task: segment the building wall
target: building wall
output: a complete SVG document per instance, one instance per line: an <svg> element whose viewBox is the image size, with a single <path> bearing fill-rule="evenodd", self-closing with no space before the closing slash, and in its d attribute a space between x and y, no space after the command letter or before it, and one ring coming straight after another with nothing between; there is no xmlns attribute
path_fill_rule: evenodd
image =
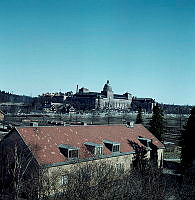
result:
<svg viewBox="0 0 195 200"><path fill-rule="evenodd" d="M83 166L87 164L98 164L105 163L105 162L112 165L115 165L120 163L123 164L124 168L125 171L130 169L132 166L133 154L128 154L130 155L117 156L109 158L99 159L91 161L84 162L80 162L72 164L68 164L60 166L52 167L49 168L49 173L52 173L57 170L62 170L71 171L72 168L76 166L78 167L78 168Z"/></svg>
<svg viewBox="0 0 195 200"><path fill-rule="evenodd" d="M75 108L79 110L85 110L100 109L104 109L108 108L113 109L130 109L131 107L131 99L125 99L101 98L95 97L97 98L91 97L76 97L69 100L71 105Z"/></svg>
<svg viewBox="0 0 195 200"><path fill-rule="evenodd" d="M100 109L104 109L108 108L113 109L130 109L131 107L131 100L129 99L130 100L124 99L113 99L103 98L101 99L96 99L96 109L99 106Z"/></svg>
<svg viewBox="0 0 195 200"><path fill-rule="evenodd" d="M1 111L0 113L0 121L3 121L4 119L4 115Z"/></svg>
<svg viewBox="0 0 195 200"><path fill-rule="evenodd" d="M48 168L47 173L48 176L52 183L52 181L53 181L52 185L54 186L52 190L50 191L52 195L56 193L56 188L59 192L62 190L63 186L61 182L61 179L63 175L67 176L68 178L68 174L72 172L75 173L77 169L79 169L86 166L87 165L97 166L103 164L111 165L117 172L118 168L118 167L123 168L124 172L131 169L132 168L133 154L129 154L129 155L118 156L109 158L100 159L91 161L75 163L76 164L71 164L53 167ZM58 176L57 178L55 177Z"/></svg>
<svg viewBox="0 0 195 200"><path fill-rule="evenodd" d="M106 164L112 166L116 171L117 173L117 169L118 167L123 168L123 172L130 170L133 166L133 160L134 154L130 154L130 155L117 156L115 157L107 158L96 160L84 162L79 162L74 164L70 164L52 167L48 168L47 170L47 174L50 180L52 185L53 185L53 190L51 187L50 193L55 195L56 191L61 192L63 191L65 185L62 185L61 179L63 175L67 177L67 185L70 180L70 177L67 175L71 173L76 173L77 169L81 169L88 165L97 166L102 164ZM160 167L161 163L161 157L163 160L163 157L164 149L159 149L157 150L158 156L158 167ZM150 152L148 152L146 156L149 160L150 156ZM93 179L91 183L93 184ZM98 169L96 168L95 168L93 169Z"/></svg>
<svg viewBox="0 0 195 200"><path fill-rule="evenodd" d="M141 99L133 98L132 101L131 107L133 111L137 111L139 108L140 107L143 109L141 110L148 113L152 113L154 105L156 104L154 99L143 99L145 98Z"/></svg>
<svg viewBox="0 0 195 200"><path fill-rule="evenodd" d="M164 158L164 148L160 148L162 149L158 149L157 152L158 158L158 162L157 160L158 167L162 167L162 163Z"/></svg>
<svg viewBox="0 0 195 200"><path fill-rule="evenodd" d="M95 109L96 105L96 98L92 97L73 97L75 98L70 97L68 100L68 101L71 105L72 106L76 109L81 110L90 110Z"/></svg>

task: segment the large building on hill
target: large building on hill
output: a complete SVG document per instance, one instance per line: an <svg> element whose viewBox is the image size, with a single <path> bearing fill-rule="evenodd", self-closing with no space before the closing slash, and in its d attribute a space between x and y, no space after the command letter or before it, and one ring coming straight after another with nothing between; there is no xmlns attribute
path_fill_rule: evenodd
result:
<svg viewBox="0 0 195 200"><path fill-rule="evenodd" d="M100 109L123 110L130 110L131 106L132 99L132 95L131 94L126 92L125 94L114 94L114 93L110 84L108 80L107 82L104 86L102 91L100 93L98 92L91 92L86 88L77 89L76 93L72 96L67 98L66 100L70 105L79 110L85 110Z"/></svg>

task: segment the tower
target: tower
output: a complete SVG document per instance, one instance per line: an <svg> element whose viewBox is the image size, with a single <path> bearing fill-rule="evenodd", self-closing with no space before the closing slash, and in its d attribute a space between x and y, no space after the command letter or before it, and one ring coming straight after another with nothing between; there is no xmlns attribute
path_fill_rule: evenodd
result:
<svg viewBox="0 0 195 200"><path fill-rule="evenodd" d="M78 85L77 83L76 92L77 94L78 92Z"/></svg>
<svg viewBox="0 0 195 200"><path fill-rule="evenodd" d="M107 80L107 82L104 86L102 93L105 95L106 95L107 98L111 100L112 98L113 100L113 93L112 88L109 82L109 80Z"/></svg>

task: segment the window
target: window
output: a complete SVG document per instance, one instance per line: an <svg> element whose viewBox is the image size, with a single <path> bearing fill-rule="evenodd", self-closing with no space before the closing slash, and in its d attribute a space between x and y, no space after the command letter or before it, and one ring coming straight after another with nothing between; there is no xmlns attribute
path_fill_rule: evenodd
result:
<svg viewBox="0 0 195 200"><path fill-rule="evenodd" d="M81 169L79 172L79 177L80 181L85 182L91 181L90 180L92 176L92 171L87 169L88 168L83 168L85 169Z"/></svg>
<svg viewBox="0 0 195 200"><path fill-rule="evenodd" d="M103 147L96 147L96 155L102 155L103 153Z"/></svg>
<svg viewBox="0 0 195 200"><path fill-rule="evenodd" d="M115 168L117 173L121 173L124 172L124 164L120 163L117 163L115 166Z"/></svg>
<svg viewBox="0 0 195 200"><path fill-rule="evenodd" d="M104 143L107 148L112 152L114 153L115 152L120 152L120 143L115 142L108 140L104 140Z"/></svg>
<svg viewBox="0 0 195 200"><path fill-rule="evenodd" d="M96 155L102 155L103 153L103 146L101 144L97 144L92 142L86 142L84 143L88 150L89 151L93 154Z"/></svg>
<svg viewBox="0 0 195 200"><path fill-rule="evenodd" d="M78 158L79 156L79 148L76 148L69 145L61 144L60 146L59 144L59 149L60 151L65 157L70 158Z"/></svg>
<svg viewBox="0 0 195 200"><path fill-rule="evenodd" d="M150 147L152 143L152 139L146 138L139 136L138 139L140 142L148 148Z"/></svg>
<svg viewBox="0 0 195 200"><path fill-rule="evenodd" d="M61 177L61 185L66 185L68 182L68 176L64 175L62 176Z"/></svg>
<svg viewBox="0 0 195 200"><path fill-rule="evenodd" d="M111 151L115 152L119 152L119 145L113 145L113 150Z"/></svg>
<svg viewBox="0 0 195 200"><path fill-rule="evenodd" d="M69 150L69 158L78 158L78 150Z"/></svg>

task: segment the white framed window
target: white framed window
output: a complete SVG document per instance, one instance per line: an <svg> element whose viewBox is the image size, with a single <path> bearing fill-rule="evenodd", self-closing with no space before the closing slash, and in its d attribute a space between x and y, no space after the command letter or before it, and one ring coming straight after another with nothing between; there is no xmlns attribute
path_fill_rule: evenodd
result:
<svg viewBox="0 0 195 200"><path fill-rule="evenodd" d="M78 158L79 154L78 155L78 150L76 149L72 150L69 150L69 158Z"/></svg>
<svg viewBox="0 0 195 200"><path fill-rule="evenodd" d="M120 143L114 142L109 140L105 140L103 141L105 145L111 152L116 153L114 152L120 153Z"/></svg>
<svg viewBox="0 0 195 200"><path fill-rule="evenodd" d="M84 143L89 151L93 154L99 156L97 155L102 155L103 153L103 145L94 143L92 142L86 142Z"/></svg>
<svg viewBox="0 0 195 200"><path fill-rule="evenodd" d="M68 184L68 176L67 175L63 175L62 177L61 175L61 185L65 185Z"/></svg>
<svg viewBox="0 0 195 200"><path fill-rule="evenodd" d="M65 157L69 158L73 159L71 158L75 159L73 158L78 158L79 156L79 148L76 148L69 145L61 144L58 146L60 151Z"/></svg>
<svg viewBox="0 0 195 200"><path fill-rule="evenodd" d="M94 154L98 155L102 155L103 153L103 147L99 146L100 147L96 147L96 153Z"/></svg>
<svg viewBox="0 0 195 200"><path fill-rule="evenodd" d="M124 164L122 163L117 163L115 166L115 168L117 173L121 173L124 172Z"/></svg>
<svg viewBox="0 0 195 200"><path fill-rule="evenodd" d="M113 148L113 150L111 151L115 152L119 152L120 150L120 145L115 145L114 143Z"/></svg>

